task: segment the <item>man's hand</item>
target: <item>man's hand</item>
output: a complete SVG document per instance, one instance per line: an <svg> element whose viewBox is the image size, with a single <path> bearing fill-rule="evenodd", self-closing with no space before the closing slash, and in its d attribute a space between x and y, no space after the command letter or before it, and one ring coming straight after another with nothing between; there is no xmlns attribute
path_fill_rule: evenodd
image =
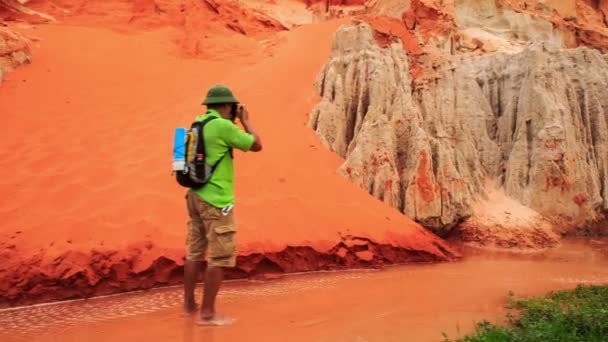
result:
<svg viewBox="0 0 608 342"><path fill-rule="evenodd" d="M241 122L242 123L249 120L249 114L247 108L243 105L238 105L237 112L237 117Z"/></svg>
<svg viewBox="0 0 608 342"><path fill-rule="evenodd" d="M244 105L240 105L237 109L237 117L243 126L246 132L254 136L254 142L250 150L250 151L254 152L258 152L262 150L262 144L261 139L253 127L253 126L249 120L249 115L248 111Z"/></svg>

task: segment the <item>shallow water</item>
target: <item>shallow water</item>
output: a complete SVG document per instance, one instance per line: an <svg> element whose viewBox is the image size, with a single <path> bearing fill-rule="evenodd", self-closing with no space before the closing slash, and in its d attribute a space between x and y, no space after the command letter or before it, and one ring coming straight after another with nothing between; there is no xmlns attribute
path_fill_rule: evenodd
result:
<svg viewBox="0 0 608 342"><path fill-rule="evenodd" d="M517 297L542 294L551 290L574 287L578 284L608 284L608 239L582 241L567 241L559 248L539 253L519 254L467 251L467 257L462 261L453 263L397 266L378 271L359 271L295 275L267 282L234 282L226 284L221 292L219 303L221 311L238 319L235 325L221 328L197 327L192 318L180 318L181 288L170 288L88 300L0 311L0 341L258 341L441 341L443 331L453 338L471 331L475 321L486 318L499 321L504 315L508 292L513 291Z"/></svg>

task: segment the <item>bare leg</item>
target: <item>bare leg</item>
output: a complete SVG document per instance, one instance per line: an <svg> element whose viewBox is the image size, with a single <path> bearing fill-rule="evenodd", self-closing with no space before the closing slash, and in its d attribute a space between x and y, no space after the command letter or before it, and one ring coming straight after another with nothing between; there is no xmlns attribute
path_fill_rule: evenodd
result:
<svg viewBox="0 0 608 342"><path fill-rule="evenodd" d="M201 314L201 318L204 320L209 320L213 318L215 314L215 300L219 290L222 280L223 282L224 272L222 267L207 266L205 282L204 283L204 289L203 304Z"/></svg>
<svg viewBox="0 0 608 342"><path fill-rule="evenodd" d="M199 274L202 267L202 261L194 261L186 260L184 267L184 313L189 314L193 313L196 309L196 305L194 297L194 293Z"/></svg>

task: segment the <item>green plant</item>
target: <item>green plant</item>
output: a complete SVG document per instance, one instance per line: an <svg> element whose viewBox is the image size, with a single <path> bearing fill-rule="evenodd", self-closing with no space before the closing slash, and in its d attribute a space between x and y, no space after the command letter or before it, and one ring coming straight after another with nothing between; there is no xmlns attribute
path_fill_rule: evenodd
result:
<svg viewBox="0 0 608 342"><path fill-rule="evenodd" d="M608 342L608 286L588 286L580 285L574 290L552 292L548 297L536 297L523 300L513 300L511 292L508 307L510 311L507 316L508 326L504 327L496 326L487 321L482 321L476 325L475 333L455 341L470 342L587 342ZM445 334L444 335L444 342L452 342Z"/></svg>

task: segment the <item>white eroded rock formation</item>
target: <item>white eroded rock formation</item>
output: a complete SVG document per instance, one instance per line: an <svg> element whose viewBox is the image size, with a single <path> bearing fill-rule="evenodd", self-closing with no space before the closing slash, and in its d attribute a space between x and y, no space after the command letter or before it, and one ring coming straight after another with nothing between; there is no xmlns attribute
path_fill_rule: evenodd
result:
<svg viewBox="0 0 608 342"><path fill-rule="evenodd" d="M330 58L320 74L317 85L322 99L310 115L310 123L327 147L346 159L340 170L362 188L442 235L475 213L473 204L487 197L486 183L494 180L504 193L547 219L570 228L601 219L608 207L608 58L597 50L582 48L568 50L541 44L530 45L516 54L498 53L479 56L455 56L439 68L432 83L413 90L407 58L399 41L383 49L376 44L371 27L365 23L353 23L343 27L336 33Z"/></svg>
<svg viewBox="0 0 608 342"><path fill-rule="evenodd" d="M23 64L29 63L31 59L31 55L27 40L23 36L5 28L0 27L0 83L1 83L6 73Z"/></svg>

